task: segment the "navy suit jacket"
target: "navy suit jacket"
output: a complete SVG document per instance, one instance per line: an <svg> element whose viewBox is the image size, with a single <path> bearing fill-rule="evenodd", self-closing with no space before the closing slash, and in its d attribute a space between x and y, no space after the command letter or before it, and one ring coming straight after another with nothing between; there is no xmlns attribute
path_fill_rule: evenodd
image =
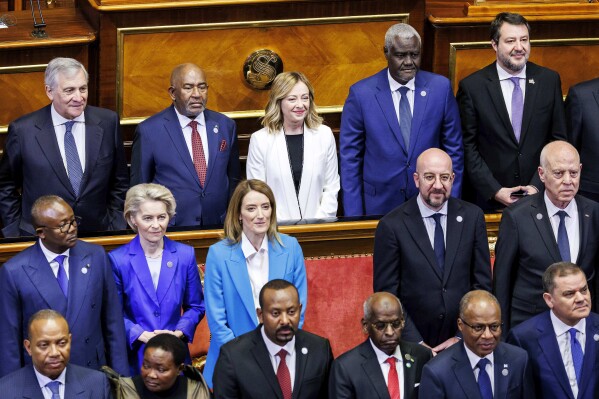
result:
<svg viewBox="0 0 599 399"><path fill-rule="evenodd" d="M256 329L240 336L224 345L221 349L214 373L214 398L219 399L283 399L283 395L270 359L268 351L261 333L259 325ZM292 395L292 399L326 399L329 375L333 357L329 341L326 339L302 330L297 330L295 336L295 349L296 353L295 376Z"/></svg>
<svg viewBox="0 0 599 399"><path fill-rule="evenodd" d="M535 397L546 399L599 399L599 385L597 381L599 374L599 343L597 339L599 335L599 314L591 313L586 320L586 335L585 350L582 368L581 381L578 386L579 390L577 398L574 397L567 376L551 320L549 310L526 321L512 329L508 334L507 341L522 348L528 352L529 357L532 368L535 385Z"/></svg>
<svg viewBox="0 0 599 399"><path fill-rule="evenodd" d="M419 399L481 399L480 391L463 343L458 343L443 351L424 366L419 393ZM494 399L542 399L533 395L532 378L528 357L526 352L520 348L504 343L499 343L494 352Z"/></svg>
<svg viewBox="0 0 599 399"><path fill-rule="evenodd" d="M124 320L129 350L129 361L132 375L139 375L143 358L144 344L137 339L143 332L166 329L182 331L188 342L192 341L198 324L203 317L205 312L202 287L193 248L189 246L164 237L164 250L162 256L162 263L157 288L154 288L148 264L138 235L133 240L109 253L118 294L123 305Z"/></svg>
<svg viewBox="0 0 599 399"><path fill-rule="evenodd" d="M177 213L169 224L177 226L219 225L223 223L230 197L239 179L240 169L236 127L234 121L222 114L208 110L204 110L209 153L206 180L202 187L187 146L174 107L171 106L140 123L136 130L132 148L131 171L131 185L142 183L155 183L165 185L173 194L177 203Z"/></svg>
<svg viewBox="0 0 599 399"><path fill-rule="evenodd" d="M85 107L85 142L86 164L81 183L79 197L75 195L61 156L51 116L51 104L41 109L13 121L9 126L4 153L0 165L0 213L4 227L2 231L5 237L19 236L21 231L36 235L31 223L31 208L35 200L43 195L59 195L73 208L75 215L82 217L81 231L93 231L116 230L127 228L122 214L125 194L129 186L125 157L118 116L110 110L89 106Z"/></svg>
<svg viewBox="0 0 599 399"><path fill-rule="evenodd" d="M64 295L53 272L40 247L39 242L24 250L4 264L0 269L0 317L2 324L0 331L0 340L3 344L3 359L0 363L0 377L31 363L31 359L23 347L23 341L27 334L27 324L30 317L36 312L43 309L52 309L64 315L69 325L72 336L70 363L95 369L107 364L121 374L128 375L129 369L127 362L124 325L121 307L107 255L101 246L80 241L70 250L69 269L68 301Z"/></svg>
<svg viewBox="0 0 599 399"><path fill-rule="evenodd" d="M490 290L492 285L490 258L483 211L474 205L452 197L448 201L445 265L442 273L438 267L435 254L427 233L417 202L416 196L381 219L375 233L373 292L386 291L399 297L406 311L406 326L402 335L403 340L415 342L425 341L428 345L435 346L456 335L459 303L463 295L473 289Z"/></svg>
<svg viewBox="0 0 599 399"><path fill-rule="evenodd" d="M366 215L383 215L418 193L413 180L417 158L424 150L435 147L445 150L451 158L456 176L451 194L456 197L460 196L464 161L461 129L458 107L448 79L430 72L418 71L415 78L414 106L409 148L405 144L402 136L389 85L387 67L380 72L353 85L346 100L342 115L340 135L341 183L343 191L345 216Z"/></svg>
<svg viewBox="0 0 599 399"><path fill-rule="evenodd" d="M336 399L389 399L389 394L380 365L369 339L363 343L340 356L334 361L329 382L329 397ZM403 367L404 383L400 390L404 399L416 399L418 395L418 386L420 382L423 367L432 357L432 351L419 344L401 341L399 346L403 357L402 361ZM411 361L405 357L410 354Z"/></svg>
<svg viewBox="0 0 599 399"><path fill-rule="evenodd" d="M85 368L71 364L66 367L64 399L111 399L112 395L108 380L102 372ZM0 379L0 390L3 399L44 399L44 398L32 365L28 365Z"/></svg>
<svg viewBox="0 0 599 399"><path fill-rule="evenodd" d="M546 209L543 192L540 193L524 198L504 210L499 229L494 268L494 293L500 303L505 332L519 323L548 309L543 298L542 275L551 264L562 260ZM589 282L595 309L599 300L599 296L594 294L595 283L599 282L596 271L599 264L599 204L577 194L576 199L578 209L580 246L578 258L575 263L584 271Z"/></svg>

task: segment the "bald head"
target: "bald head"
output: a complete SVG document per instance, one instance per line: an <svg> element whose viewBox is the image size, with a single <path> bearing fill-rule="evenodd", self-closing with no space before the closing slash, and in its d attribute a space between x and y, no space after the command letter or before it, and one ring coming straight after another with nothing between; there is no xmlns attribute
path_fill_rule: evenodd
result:
<svg viewBox="0 0 599 399"><path fill-rule="evenodd" d="M561 209L567 207L578 191L580 180L581 165L579 155L576 149L570 144L564 141L555 141L546 145L543 149L540 156L540 164L538 171L541 180L545 186L545 192L550 201L557 207Z"/></svg>
<svg viewBox="0 0 599 399"><path fill-rule="evenodd" d="M377 292L368 297L364 303L364 319L370 320L372 316L374 307L381 307L387 309L397 309L398 315L403 320L403 310L399 299L395 295L385 292Z"/></svg>
<svg viewBox="0 0 599 399"><path fill-rule="evenodd" d="M431 148L421 153L417 160L416 171L413 175L416 187L419 189L420 195L424 203L433 210L437 211L441 209L450 196L454 178L454 174L452 168L452 160L444 151L437 148Z"/></svg>
<svg viewBox="0 0 599 399"><path fill-rule="evenodd" d="M446 169L452 170L452 161L448 154L444 151L440 149L436 148L430 148L421 153L417 160L416 168L416 172L422 172L428 167L432 165L443 165Z"/></svg>
<svg viewBox="0 0 599 399"><path fill-rule="evenodd" d="M173 102L175 107L179 113L186 116L191 119L195 119L200 114L204 111L207 101L207 93L208 87L204 71L196 65L191 63L177 65L172 71L170 81L169 94Z"/></svg>
<svg viewBox="0 0 599 399"><path fill-rule="evenodd" d="M364 305L364 317L362 320L363 331L368 334L371 341L376 347L388 355L392 354L399 344L399 342L404 325L404 317L401 303L397 297L389 293L382 292L372 294L365 302Z"/></svg>

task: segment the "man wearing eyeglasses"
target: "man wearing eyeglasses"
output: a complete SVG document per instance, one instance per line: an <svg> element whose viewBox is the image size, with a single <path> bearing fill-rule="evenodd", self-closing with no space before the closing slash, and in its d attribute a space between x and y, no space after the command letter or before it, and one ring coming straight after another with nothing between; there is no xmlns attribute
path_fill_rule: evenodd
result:
<svg viewBox="0 0 599 399"><path fill-rule="evenodd" d="M528 352L532 366L535 386L535 397L546 399L594 399L599 398L599 385L597 381L597 370L599 370L599 315L591 312L591 296L585 273L576 265L569 262L561 262L550 265L543 275L543 298L550 310L542 313L520 324L509 332L507 341L524 349Z"/></svg>
<svg viewBox="0 0 599 399"><path fill-rule="evenodd" d="M416 171L413 176L419 195L409 200L382 218L376 230L374 249L374 292L386 291L398 296L404 306L406 322L403 338L408 341L421 343L430 347L436 353L457 342L455 321L458 316L458 304L463 295L472 289L491 289L491 273L489 249L483 212L476 206L450 196L454 178L451 158L442 150L433 148L423 152L417 159Z"/></svg>
<svg viewBox="0 0 599 399"><path fill-rule="evenodd" d="M329 397L337 399L351 398L356 399L409 399L418 397L418 388L423 365L432 358L432 352L423 346L401 340L401 335L404 325L404 316L401 304L398 298L390 293L380 292L370 296L364 303L364 316L361 322L364 333L368 335L368 340L334 360L329 383Z"/></svg>
<svg viewBox="0 0 599 399"><path fill-rule="evenodd" d="M449 399L477 398L486 399L521 399L542 398L533 394L531 369L526 351L512 345L500 342L502 329L500 308L496 298L487 291L477 290L467 293L460 302L457 324L463 336L463 343L455 345L440 354L426 365L423 370L420 389L420 398Z"/></svg>
<svg viewBox="0 0 599 399"><path fill-rule="evenodd" d="M108 259L103 247L76 239L80 220L74 216L73 210L62 198L55 196L43 196L34 202L32 209L32 222L39 239L34 245L24 250L4 264L0 269L0 319L2 323L0 330L0 341L3 345L3 357L0 363L0 377L31 363L31 359L26 353L22 344L27 335L27 324L30 317L40 309L51 309L63 314L71 328L72 338L71 363L98 370L102 365L108 365L120 373L127 375L129 370L127 358L125 334L122 311Z"/></svg>
<svg viewBox="0 0 599 399"><path fill-rule="evenodd" d="M176 66L172 72L168 91L173 104L164 110L152 116L138 125L133 142L131 164L131 185L143 183L156 183L166 186L173 194L177 203L177 213L169 223L176 226L198 226L219 225L223 223L229 200L239 180L240 171L239 156L235 122L223 114L206 109L209 88L204 71L194 64L188 63Z"/></svg>

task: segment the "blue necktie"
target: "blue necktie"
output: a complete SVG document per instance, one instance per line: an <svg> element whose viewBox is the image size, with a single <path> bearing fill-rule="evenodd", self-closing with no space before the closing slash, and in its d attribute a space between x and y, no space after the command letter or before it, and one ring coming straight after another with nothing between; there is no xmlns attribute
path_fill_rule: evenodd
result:
<svg viewBox="0 0 599 399"><path fill-rule="evenodd" d="M569 262L571 261L569 240L565 224L565 217L569 215L565 211L561 210L556 213L559 216L560 220L558 228L558 233L557 242L562 261Z"/></svg>
<svg viewBox="0 0 599 399"><path fill-rule="evenodd" d="M570 334L570 339L572 358L575 372L578 385L580 386L580 381L582 368L583 358L584 355L580 343L576 337L577 330L574 327L569 330Z"/></svg>
<svg viewBox="0 0 599 399"><path fill-rule="evenodd" d="M412 115L408 98L406 93L408 92L409 88L405 86L401 86L398 90L400 93L399 111L400 119L400 127L405 146L407 151L409 148L409 144L411 128Z"/></svg>
<svg viewBox="0 0 599 399"><path fill-rule="evenodd" d="M479 390L481 394L482 399L493 399L493 393L490 378L486 370L486 365L490 363L489 359L483 358L478 362L477 366L479 369L478 382Z"/></svg>
<svg viewBox="0 0 599 399"><path fill-rule="evenodd" d="M66 257L65 255L59 255L54 259L59 265L57 276L57 280L60 287L66 298L67 296L68 298L68 280L64 266L63 262Z"/></svg>
<svg viewBox="0 0 599 399"><path fill-rule="evenodd" d="M442 229L441 219L442 213L436 213L431 216L435 220L434 243L434 250L439 267L442 273L444 269L445 251L445 246L443 228Z"/></svg>
<svg viewBox="0 0 599 399"><path fill-rule="evenodd" d="M58 381L53 381L45 385L48 387L52 393L52 395L51 399L61 399L60 397L59 390L60 382Z"/></svg>
<svg viewBox="0 0 599 399"><path fill-rule="evenodd" d="M72 128L76 121L69 121L65 123L66 130L64 139L65 155L67 163L67 168L69 179L76 196L79 196L79 190L83 172L75 141L72 132Z"/></svg>
<svg viewBox="0 0 599 399"><path fill-rule="evenodd" d="M516 139L519 143L521 135L521 130L523 111L523 94L519 82L520 78L516 77L511 77L510 79L514 85L514 89L512 93L512 101L511 105L512 111L512 125Z"/></svg>

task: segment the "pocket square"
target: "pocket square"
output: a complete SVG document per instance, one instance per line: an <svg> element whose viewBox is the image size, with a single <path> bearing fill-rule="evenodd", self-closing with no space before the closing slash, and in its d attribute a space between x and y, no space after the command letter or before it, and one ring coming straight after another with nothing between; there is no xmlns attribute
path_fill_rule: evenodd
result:
<svg viewBox="0 0 599 399"><path fill-rule="evenodd" d="M225 139L223 139L220 144L219 151L220 152L222 152L226 150L227 148L227 143Z"/></svg>

